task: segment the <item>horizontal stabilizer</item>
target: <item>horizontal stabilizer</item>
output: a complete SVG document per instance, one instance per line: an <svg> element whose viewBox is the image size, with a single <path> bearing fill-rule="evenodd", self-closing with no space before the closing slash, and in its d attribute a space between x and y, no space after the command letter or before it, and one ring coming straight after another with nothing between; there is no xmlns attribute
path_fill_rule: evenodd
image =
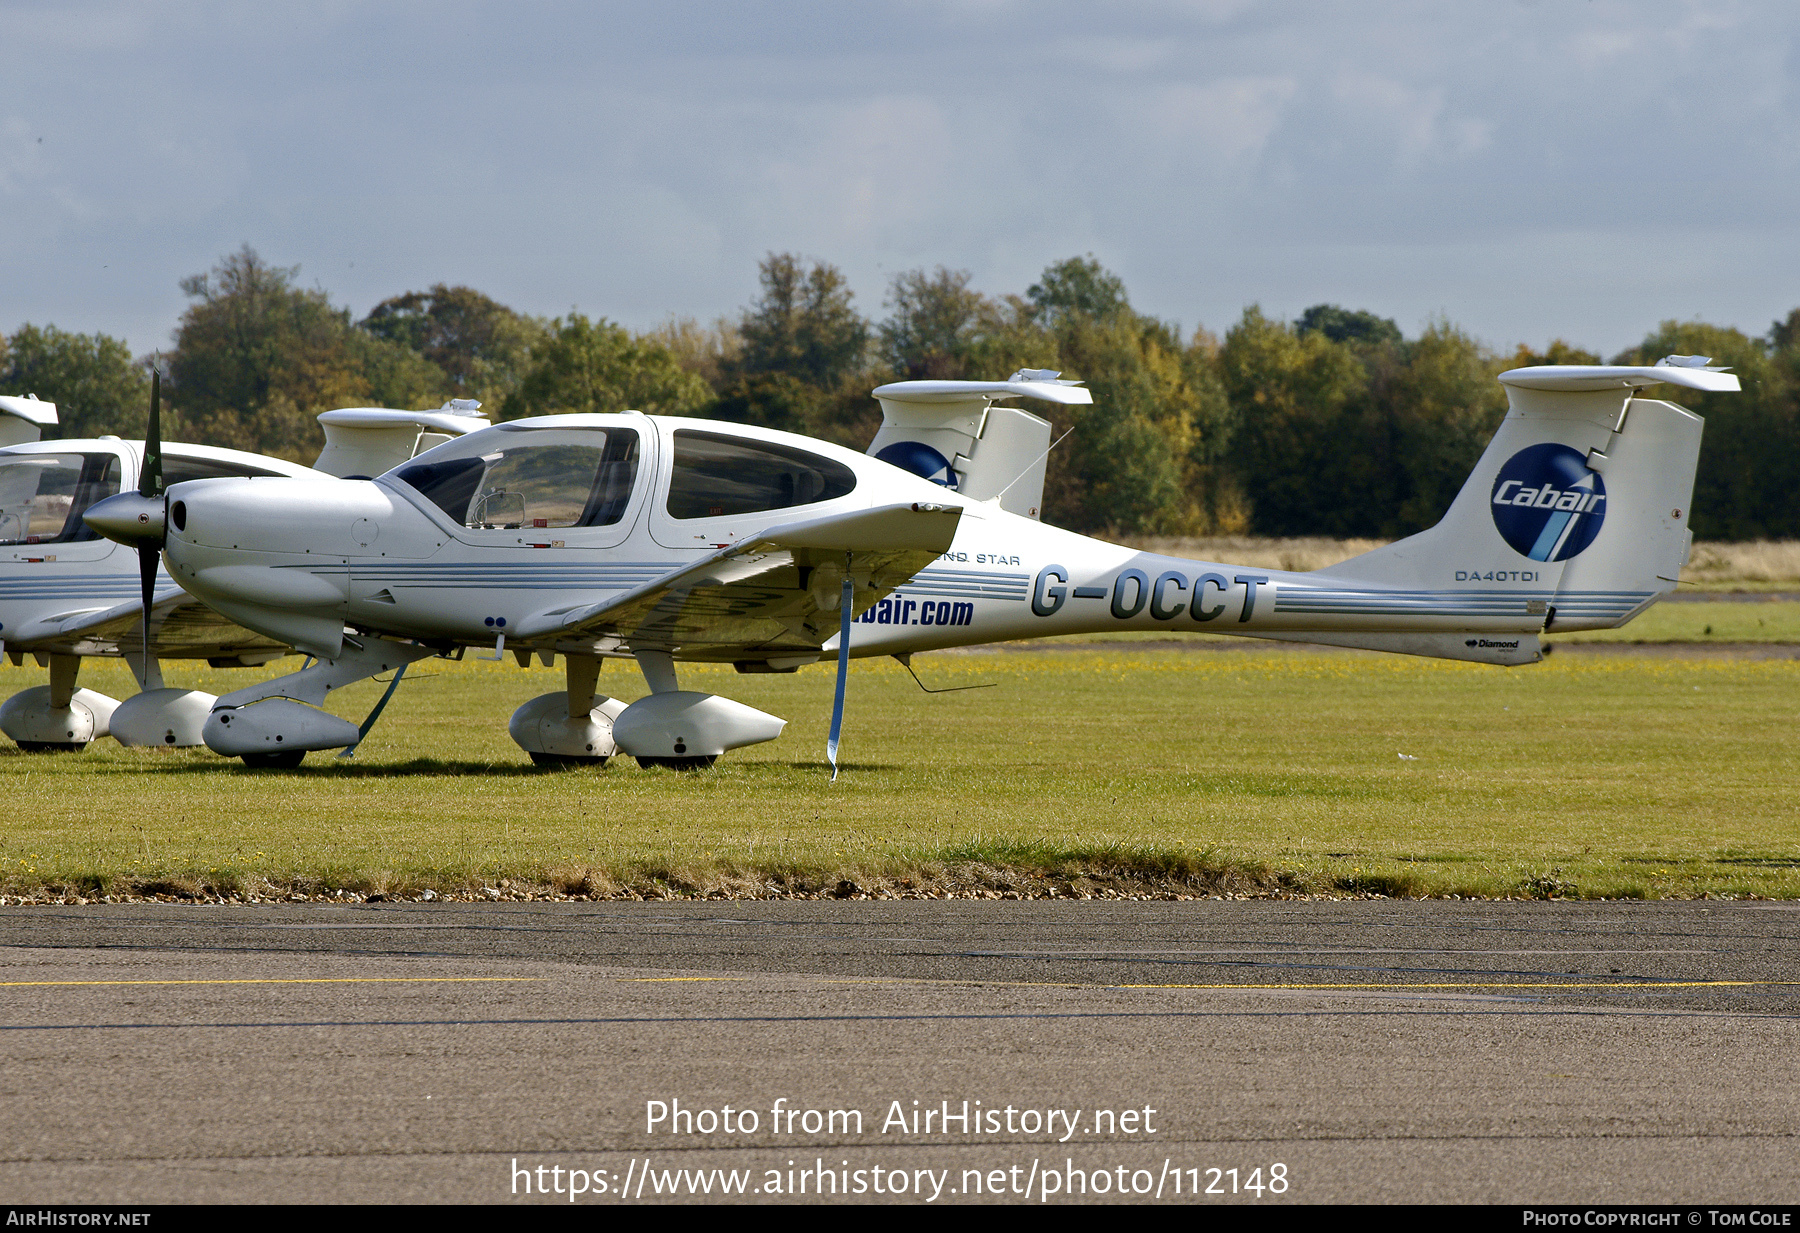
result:
<svg viewBox="0 0 1800 1233"><path fill-rule="evenodd" d="M1737 392L1742 388L1736 375L1713 368L1700 368L1664 364L1653 366L1577 366L1547 365L1518 368L1501 373L1498 378L1501 384L1518 388L1560 392L1580 392L1636 388L1658 384L1667 384L1708 392Z"/></svg>
<svg viewBox="0 0 1800 1233"><path fill-rule="evenodd" d="M1031 397L1067 405L1088 405L1093 401L1091 392L1077 382L1051 378L989 382L950 380L919 380L890 383L877 387L872 394L879 400L904 403L943 404L966 402L975 399L996 400L1011 397Z"/></svg>

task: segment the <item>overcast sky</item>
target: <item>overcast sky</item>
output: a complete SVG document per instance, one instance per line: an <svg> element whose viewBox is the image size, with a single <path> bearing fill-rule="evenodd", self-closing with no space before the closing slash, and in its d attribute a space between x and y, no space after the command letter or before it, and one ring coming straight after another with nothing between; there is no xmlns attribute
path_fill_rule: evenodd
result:
<svg viewBox="0 0 1800 1233"><path fill-rule="evenodd" d="M1487 4L1222 0L1106 3L679 3L104 3L0 1L1 332L26 321L124 336L140 352L165 344L186 302L177 284L246 242L355 311L432 282L466 283L530 314L582 311L645 329L670 316L734 314L756 294L756 263L769 250L793 250L842 267L872 317L895 271L946 264L991 293L1022 292L1051 260L1089 252L1123 277L1139 309L1223 332L1251 302L1280 317L1329 301L1395 318L1409 335L1440 313L1498 348L1560 336L1610 355L1664 319L1697 317L1760 334L1800 301L1800 129L1796 81L1800 6L1789 0L1498 0Z"/></svg>

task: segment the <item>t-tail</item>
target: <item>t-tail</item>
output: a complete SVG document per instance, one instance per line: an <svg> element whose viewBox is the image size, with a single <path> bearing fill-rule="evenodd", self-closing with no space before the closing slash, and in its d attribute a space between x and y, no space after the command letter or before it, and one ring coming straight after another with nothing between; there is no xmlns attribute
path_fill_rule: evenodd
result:
<svg viewBox="0 0 1800 1233"><path fill-rule="evenodd" d="M1660 384L1710 392L1740 390L1738 377L1709 366L1705 357L1670 356L1656 366L1540 366L1515 369L1501 375L1510 410L1444 519L1430 529L1311 575L1320 582L1337 579L1360 594L1366 587L1485 617L1523 607L1541 632L1619 627L1675 587L1691 547L1690 510L1703 426L1702 418L1670 402L1636 396L1641 388ZM1500 662L1536 658L1536 637ZM1443 650L1384 644L1381 648L1443 655ZM1345 645L1376 645L1366 636ZM1456 658L1491 658L1477 652Z"/></svg>

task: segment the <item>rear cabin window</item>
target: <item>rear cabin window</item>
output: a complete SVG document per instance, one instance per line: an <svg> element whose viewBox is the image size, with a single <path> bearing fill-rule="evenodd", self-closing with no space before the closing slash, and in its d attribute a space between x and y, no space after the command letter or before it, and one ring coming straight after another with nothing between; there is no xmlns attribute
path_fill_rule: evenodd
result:
<svg viewBox="0 0 1800 1233"><path fill-rule="evenodd" d="M504 430L482 435L478 442L450 442L393 474L440 507L451 519L470 529L556 528L614 526L625 514L635 482L638 462L638 434L633 430Z"/></svg>
<svg viewBox="0 0 1800 1233"><path fill-rule="evenodd" d="M855 472L839 462L784 445L698 431L679 430L674 433L674 465L666 511L674 519L696 519L776 510L830 500L850 493L856 485Z"/></svg>
<svg viewBox="0 0 1800 1233"><path fill-rule="evenodd" d="M78 454L25 453L0 456L0 545L45 544L90 541L99 537L80 519L83 512L93 504L120 491L120 465L118 457L110 453Z"/></svg>

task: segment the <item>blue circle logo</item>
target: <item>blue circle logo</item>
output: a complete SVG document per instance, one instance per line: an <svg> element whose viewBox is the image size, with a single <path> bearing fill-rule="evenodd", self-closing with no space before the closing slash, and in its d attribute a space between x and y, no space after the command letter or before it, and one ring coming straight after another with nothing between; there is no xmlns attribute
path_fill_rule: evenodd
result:
<svg viewBox="0 0 1800 1233"><path fill-rule="evenodd" d="M1513 549L1533 561L1562 561L1576 556L1592 543L1604 522L1606 495L1602 477L1587 467L1585 454L1563 444L1543 443L1519 451L1500 470L1492 489L1490 509L1498 532Z"/></svg>
<svg viewBox="0 0 1800 1233"><path fill-rule="evenodd" d="M915 441L901 441L888 445L876 454L876 458L951 489L957 488L957 477L948 461L941 453L929 446Z"/></svg>

